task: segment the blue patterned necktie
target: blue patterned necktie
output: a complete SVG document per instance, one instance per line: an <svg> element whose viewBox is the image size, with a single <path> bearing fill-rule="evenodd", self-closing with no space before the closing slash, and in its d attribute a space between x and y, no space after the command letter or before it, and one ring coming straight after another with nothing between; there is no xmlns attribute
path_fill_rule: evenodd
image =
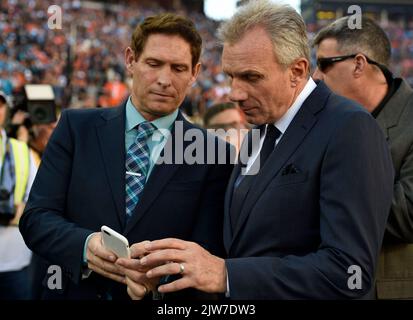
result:
<svg viewBox="0 0 413 320"><path fill-rule="evenodd" d="M157 129L154 125L146 121L138 125L136 139L129 148L127 152L125 165L126 169L126 213L127 221L131 217L143 191L148 174L150 159L149 149L147 144L147 140L153 133Z"/></svg>

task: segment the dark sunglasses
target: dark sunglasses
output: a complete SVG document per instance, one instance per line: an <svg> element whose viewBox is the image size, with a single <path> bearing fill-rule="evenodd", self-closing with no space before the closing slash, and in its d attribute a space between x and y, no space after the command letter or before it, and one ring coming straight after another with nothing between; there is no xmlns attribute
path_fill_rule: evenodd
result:
<svg viewBox="0 0 413 320"><path fill-rule="evenodd" d="M359 54L350 54L352 55L336 56L337 57L319 58L317 60L317 65L319 69L323 72L327 70L329 67L335 63L356 57ZM368 57L364 55L368 63L371 64L378 66L381 70L382 67L386 68L384 66L372 60Z"/></svg>
<svg viewBox="0 0 413 320"><path fill-rule="evenodd" d="M335 63L339 62L352 58L356 57L356 54L352 54L350 55L338 56L334 57L320 58L317 59L317 66L321 72L324 72Z"/></svg>
<svg viewBox="0 0 413 320"><path fill-rule="evenodd" d="M335 63L349 59L357 56L357 54L353 54L349 55L339 56L334 57L320 58L317 59L317 66L321 72L324 72ZM382 71L384 75L387 79L393 76L389 69L385 66L371 59L365 55L364 56L369 64L371 64L375 65Z"/></svg>

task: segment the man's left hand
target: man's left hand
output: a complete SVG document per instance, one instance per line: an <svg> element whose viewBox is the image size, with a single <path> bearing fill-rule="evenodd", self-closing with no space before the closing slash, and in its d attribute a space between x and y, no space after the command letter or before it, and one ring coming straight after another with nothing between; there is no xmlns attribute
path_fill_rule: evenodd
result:
<svg viewBox="0 0 413 320"><path fill-rule="evenodd" d="M142 265L151 269L145 274L149 278L156 278L168 275L181 274L182 278L167 284L158 287L158 291L162 293L173 292L188 288L193 288L210 293L222 293L226 291L226 271L225 260L211 254L196 243L171 238L153 241L145 244L145 249L151 253L139 260Z"/></svg>

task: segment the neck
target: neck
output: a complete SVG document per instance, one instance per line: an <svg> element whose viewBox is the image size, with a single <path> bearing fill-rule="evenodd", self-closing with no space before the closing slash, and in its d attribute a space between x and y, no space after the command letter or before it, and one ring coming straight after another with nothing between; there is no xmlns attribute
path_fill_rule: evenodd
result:
<svg viewBox="0 0 413 320"><path fill-rule="evenodd" d="M292 98L289 105L289 108L294 104L297 98L303 90L306 85L308 81L308 79L301 82L297 85L296 89Z"/></svg>
<svg viewBox="0 0 413 320"><path fill-rule="evenodd" d="M160 117L160 116L152 114L148 112L146 112L139 107L139 103L137 99L132 94L131 99L132 103L136 110L141 114L144 119L150 122L151 121L153 121Z"/></svg>
<svg viewBox="0 0 413 320"><path fill-rule="evenodd" d="M375 83L377 84L368 85L360 87L356 100L358 102L368 110L371 114L374 110L380 103L386 95L389 88L388 87L387 83Z"/></svg>

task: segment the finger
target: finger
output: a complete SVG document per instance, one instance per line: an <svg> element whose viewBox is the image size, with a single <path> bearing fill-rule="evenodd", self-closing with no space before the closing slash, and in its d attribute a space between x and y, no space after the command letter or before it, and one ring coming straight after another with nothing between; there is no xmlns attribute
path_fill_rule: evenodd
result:
<svg viewBox="0 0 413 320"><path fill-rule="evenodd" d="M95 265L101 269L105 270L105 271L123 276L124 274L123 270L120 269L117 265L113 263L100 258L101 257L95 256L94 256L90 259L88 259L88 265L91 263Z"/></svg>
<svg viewBox="0 0 413 320"><path fill-rule="evenodd" d="M155 278L149 279L147 278L145 273L140 273L136 271L131 270L127 270L124 277L128 278L134 282L144 286L148 289L151 290L155 290L155 289L159 283L159 278Z"/></svg>
<svg viewBox="0 0 413 320"><path fill-rule="evenodd" d="M115 264L125 268L134 270L138 270L143 269L139 259L132 259L118 258Z"/></svg>
<svg viewBox="0 0 413 320"><path fill-rule="evenodd" d="M183 250L187 248L189 242L174 238L167 238L165 239L157 240L149 242L150 243L145 244L145 249L149 251L159 250L166 249L178 249Z"/></svg>
<svg viewBox="0 0 413 320"><path fill-rule="evenodd" d="M193 286L190 279L188 277L184 277L164 285L162 285L158 287L158 291L161 293L167 293L174 292L188 288Z"/></svg>
<svg viewBox="0 0 413 320"><path fill-rule="evenodd" d="M133 281L129 278L125 278L126 280L127 290L128 294L132 299L137 300L141 300L148 292L147 288L142 284L137 283Z"/></svg>
<svg viewBox="0 0 413 320"><path fill-rule="evenodd" d="M94 247L94 254L99 257L106 260L111 262L115 262L117 258L115 254L112 252L108 250L100 243Z"/></svg>
<svg viewBox="0 0 413 320"><path fill-rule="evenodd" d="M163 277L161 276L180 274L181 270L180 263L168 263L163 265L162 265L152 269L147 272L146 275L148 278Z"/></svg>
<svg viewBox="0 0 413 320"><path fill-rule="evenodd" d="M140 300L144 297L139 297L136 295L134 293L130 287L127 287L127 292L131 299L134 300Z"/></svg>
<svg viewBox="0 0 413 320"><path fill-rule="evenodd" d="M157 265L161 265L166 263L170 261L179 262L185 261L186 259L185 260L186 255L184 250L170 249L166 249L158 251L157 251L150 254L140 259L140 263L142 266L153 267Z"/></svg>
<svg viewBox="0 0 413 320"><path fill-rule="evenodd" d="M131 258L139 258L143 256L148 253L148 252L145 247L151 242L149 241L144 241L137 243L133 244L130 248Z"/></svg>
<svg viewBox="0 0 413 320"><path fill-rule="evenodd" d="M143 273L137 271L126 269L125 270L125 276L130 279L134 281L134 282L143 283L146 279L147 281L146 275L147 274Z"/></svg>
<svg viewBox="0 0 413 320"><path fill-rule="evenodd" d="M89 267L91 270L105 277L113 280L123 284L126 284L126 281L124 276L119 275L108 272L105 270L104 270L93 264L90 264Z"/></svg>
<svg viewBox="0 0 413 320"><path fill-rule="evenodd" d="M90 254L90 256L97 256L101 257L101 258L112 262L116 261L116 255L110 251L106 250L102 243L101 233L96 233L89 241L87 251L87 258Z"/></svg>

